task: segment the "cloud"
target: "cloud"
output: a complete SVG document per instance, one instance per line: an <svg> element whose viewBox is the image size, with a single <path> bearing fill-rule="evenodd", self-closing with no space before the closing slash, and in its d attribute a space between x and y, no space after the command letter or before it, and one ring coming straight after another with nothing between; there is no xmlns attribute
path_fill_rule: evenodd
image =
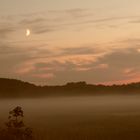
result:
<svg viewBox="0 0 140 140"><path fill-rule="evenodd" d="M140 80L139 76L138 78L139 75L136 76L132 78L123 79L119 80L112 80L104 82L102 82L102 84L109 85L117 84L118 85L127 84L137 82L139 82ZM140 74L140 73L139 72L139 74ZM100 82L100 84L101 84L101 83Z"/></svg>
<svg viewBox="0 0 140 140"><path fill-rule="evenodd" d="M32 33L36 34L40 34L49 32L54 30L55 27L50 24L51 23L47 23L50 21L46 21L48 20L44 18L46 17L38 18L40 17L35 18L37 17L33 18L31 18L27 19L29 18L23 19L22 22L21 20L19 24L26 28L28 27L32 32Z"/></svg>
<svg viewBox="0 0 140 140"><path fill-rule="evenodd" d="M89 16L91 16L87 9L68 9L64 10L59 10L55 11L55 10L48 11L41 13L36 13L31 15L33 16L26 15L26 18L25 15L21 21L19 21L19 24L25 27L27 27L31 29L34 34L42 34L54 31L61 30L59 29L63 30L64 28L70 26L67 24L71 24L74 21L78 21L88 17Z"/></svg>
<svg viewBox="0 0 140 140"><path fill-rule="evenodd" d="M123 70L124 74L129 74L133 72L134 70L134 68L126 68Z"/></svg>
<svg viewBox="0 0 140 140"><path fill-rule="evenodd" d="M43 74L34 74L31 76L38 78L40 78L43 79L41 78L46 79L50 79L54 77L54 74L52 73L47 73Z"/></svg>
<svg viewBox="0 0 140 140"><path fill-rule="evenodd" d="M111 54L107 55L103 58L101 58L99 62L102 63L107 63L109 66L108 72L107 76L108 74L108 79L106 79L106 83L108 81L112 81L112 83L114 78L114 81L118 81L123 83L125 81L131 81L133 79L137 79L137 80L139 79L140 81L140 78L138 78L140 68L139 64L140 56L138 52L137 53L136 49L128 49L127 47L126 52L124 51L120 51L122 50L114 52Z"/></svg>
<svg viewBox="0 0 140 140"><path fill-rule="evenodd" d="M98 17L94 16L93 11L82 9L67 9L62 11L49 11L45 13L41 13L32 14L32 16L21 16L16 20L9 22L5 25L1 23L0 32L1 42L0 49L0 60L1 68L0 72L2 76L9 75L15 77L19 77L25 80L29 80L40 81L42 77L42 79L49 78L49 83L54 84L65 83L69 81L78 81L85 80L90 83L99 83L110 81L127 81L131 79L135 79L140 69L139 65L140 55L139 51L140 47L140 38L135 38L131 39L129 38L125 40L110 42L102 44L90 44L78 46L71 45L61 47L59 43L60 47L51 45L54 40L49 44L43 43L44 41L39 41L39 36L36 41L29 39L25 41L21 41L13 40L10 42L2 40L6 38L14 32L24 28L30 28L35 35L40 35L42 34L70 29L71 30L83 27L85 27L81 25L86 25L85 29L90 26L88 26L90 23L92 28L98 25L102 24L106 26L114 24L117 25L117 21L125 21L134 20L140 18L137 16L121 16L117 17L113 16L105 17Z"/></svg>
<svg viewBox="0 0 140 140"><path fill-rule="evenodd" d="M120 26L120 22L124 23L125 20L126 22L136 20L140 18L140 16L100 16L98 15L97 17L97 13L89 9L84 9L76 8L74 9L54 10L40 12L36 13L32 13L24 15L15 15L11 16L11 15L1 18L2 22L6 23L7 22L10 24L8 25L13 25L14 23L14 27L10 26L0 28L0 36L6 36L10 33L17 29L20 30L20 28L30 28L34 34L43 34L58 31L63 30L67 30L73 28L73 30L76 29L82 29L94 27L99 29L103 27L112 28L118 28L116 27ZM10 17L11 21L6 17ZM89 24L91 25L93 26L89 26ZM16 29L14 28L15 26L16 28Z"/></svg>
<svg viewBox="0 0 140 140"><path fill-rule="evenodd" d="M14 27L10 26L2 25L0 25L0 38L3 39L8 37L11 33L15 31Z"/></svg>
<svg viewBox="0 0 140 140"><path fill-rule="evenodd" d="M80 54L78 55L82 54L80 55L91 54L95 54L99 51L98 50L97 48L94 48L94 46L98 46L97 45L98 44L93 45L93 47L91 46L92 47L87 46L79 47L70 47L68 48L66 47L62 49L62 54L69 55Z"/></svg>
<svg viewBox="0 0 140 140"><path fill-rule="evenodd" d="M69 49L70 48L59 50L58 55L52 48L52 51L48 50L44 51L44 57L41 57L41 53L38 52L33 58L30 51L30 54L25 48L26 53L21 53L23 50L16 51L17 56L12 48L6 48L10 52L11 49L11 53L8 58L8 59L0 57L0 63L5 65L0 71L3 75L8 73L16 77L20 77L22 79L37 83L45 80L49 79L48 84L63 84L70 81L79 81L84 80L90 83L117 83L125 82L134 80L135 82L138 78L140 68L139 63L140 57L139 53L136 48L132 49L127 48L122 50L116 50L113 52L102 54L104 52L95 51L94 48L92 54L88 51L84 53L84 49L82 45L81 50L79 46L77 50L77 48ZM6 68L5 62L8 64ZM15 55L10 55L13 53ZM71 53L67 52L71 51ZM8 67L12 67L10 69ZM15 64L16 61L16 66Z"/></svg>
<svg viewBox="0 0 140 140"><path fill-rule="evenodd" d="M16 73L22 75L26 75L26 74L31 72L36 69L35 68L33 65L28 65L30 66L26 65L26 67L25 66L21 68L23 69L20 69L16 70Z"/></svg>
<svg viewBox="0 0 140 140"><path fill-rule="evenodd" d="M51 10L47 12L51 13L56 14L60 16L63 15L63 17L66 17L67 15L67 19L68 18L72 19L70 18L75 19L73 18L77 19L90 17L94 15L93 12L88 9L76 8L75 9L71 9L57 10Z"/></svg>
<svg viewBox="0 0 140 140"><path fill-rule="evenodd" d="M97 28L101 28L101 26L104 26L110 28L115 28L119 26L120 26L120 22L124 23L125 20L127 23L131 20L134 20L140 18L140 16L99 16L97 17L93 11L89 9L81 9L77 8L75 9L56 10L47 11L42 13L36 13L31 16L22 17L24 18L18 23L21 24L21 25L32 29L33 33L38 34L42 34L50 32L62 30L66 30L72 27L77 29L78 28L86 28L88 27L84 25L88 25L91 24L93 29L93 26Z"/></svg>
<svg viewBox="0 0 140 140"><path fill-rule="evenodd" d="M57 47L45 49L43 48L40 50L38 50L34 57L30 57L29 59L25 61L21 61L21 63L17 66L16 67L15 74L23 78L24 77L31 79L34 77L36 80L37 81L42 78L43 79L49 75L46 74L51 73L56 76L50 76L49 80L50 79L51 79L50 83L53 82L52 78L55 81L60 73L69 73L67 72L73 73L77 73L78 71L83 72L89 71L93 69L106 69L107 65L103 64L95 65L94 67L94 63L96 63L101 56L102 58L105 54L104 51L99 49L96 50L95 44L94 47L89 46L85 46L85 49L83 46L75 48L57 48ZM92 49L93 51L93 52L91 51ZM87 49L88 51L85 50ZM42 53L43 51L43 55Z"/></svg>
<svg viewBox="0 0 140 140"><path fill-rule="evenodd" d="M46 21L46 19L42 17L43 18L40 17L36 17L38 18L28 18L30 19L26 18L28 19L24 19L19 23L26 25L40 24Z"/></svg>
<svg viewBox="0 0 140 140"><path fill-rule="evenodd" d="M78 67L74 69L77 71L88 71L92 69L91 67Z"/></svg>
<svg viewBox="0 0 140 140"><path fill-rule="evenodd" d="M95 69L108 69L109 68L108 64L100 64L96 66L95 65Z"/></svg>
<svg viewBox="0 0 140 140"><path fill-rule="evenodd" d="M16 77L15 71L18 70L15 68L23 62L29 60L29 56L26 52L26 54L17 50L15 51L16 50L12 50L12 48L8 47L8 48L4 50L6 50L5 54L1 54L3 53L1 52L0 57L0 63L1 67L0 72L0 77L8 77L6 76L11 77ZM0 52L1 50L1 48L0 46ZM5 48L7 47L5 46L4 46ZM9 53L6 53L7 52Z"/></svg>

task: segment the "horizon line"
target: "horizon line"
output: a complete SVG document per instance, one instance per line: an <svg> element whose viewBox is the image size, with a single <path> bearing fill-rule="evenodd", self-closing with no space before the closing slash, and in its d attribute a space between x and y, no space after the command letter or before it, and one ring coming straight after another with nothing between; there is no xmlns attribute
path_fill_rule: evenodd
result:
<svg viewBox="0 0 140 140"><path fill-rule="evenodd" d="M105 81L103 85L103 83L96 83L98 84L92 83L88 83L85 81L81 81L73 82L71 81L64 84L50 85L45 84L43 85L39 85L32 82L26 81L20 79L12 78L0 77L0 79L11 80L15 80L26 83L31 84L35 86L42 86L40 87L49 86L64 86L71 83L75 83L73 84L80 83L81 82L82 84L82 82L86 84L86 85L90 85L101 86L99 85L104 86L117 86L128 85L133 84L140 83L140 81L136 82L121 83L119 84L111 83L113 84L105 84Z"/></svg>

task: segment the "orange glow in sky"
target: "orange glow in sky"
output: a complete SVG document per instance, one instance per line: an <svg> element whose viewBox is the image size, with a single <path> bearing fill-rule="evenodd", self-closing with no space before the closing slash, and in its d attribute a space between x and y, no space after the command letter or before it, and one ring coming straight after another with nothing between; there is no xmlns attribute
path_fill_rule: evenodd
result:
<svg viewBox="0 0 140 140"><path fill-rule="evenodd" d="M38 84L64 84L71 81L85 81L88 83L110 83L114 83L129 81L133 82L140 80L140 67L139 63L140 57L140 8L139 9L140 1L138 0L107 0L109 1L101 0L88 0L84 1L78 0L72 0L68 1L64 0L41 0L37 1L33 0L28 1L10 0L0 0L0 63L2 67L0 70L0 77L16 78Z"/></svg>

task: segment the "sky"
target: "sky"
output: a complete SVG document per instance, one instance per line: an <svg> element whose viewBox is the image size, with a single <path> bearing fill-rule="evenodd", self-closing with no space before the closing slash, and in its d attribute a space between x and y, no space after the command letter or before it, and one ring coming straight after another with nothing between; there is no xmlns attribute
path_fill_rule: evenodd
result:
<svg viewBox="0 0 140 140"><path fill-rule="evenodd" d="M62 85L68 82L72 82L85 81L91 84L119 84L135 82L140 82L140 1L138 0L65 0L8 0L0 0L0 77L18 79L40 85Z"/></svg>

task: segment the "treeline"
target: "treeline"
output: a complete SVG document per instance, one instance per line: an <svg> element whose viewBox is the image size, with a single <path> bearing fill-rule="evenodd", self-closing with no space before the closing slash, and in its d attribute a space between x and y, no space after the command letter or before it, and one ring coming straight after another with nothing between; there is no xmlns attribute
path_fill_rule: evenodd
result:
<svg viewBox="0 0 140 140"><path fill-rule="evenodd" d="M53 96L73 96L86 95L105 94L136 94L140 93L140 81L139 83L135 83L119 85L113 85L109 86L103 85L96 85L88 84L85 82L75 82L77 83L72 82L62 86L37 86L33 84L27 82L19 81L21 80L12 79L0 78L0 98L13 98L34 97Z"/></svg>

